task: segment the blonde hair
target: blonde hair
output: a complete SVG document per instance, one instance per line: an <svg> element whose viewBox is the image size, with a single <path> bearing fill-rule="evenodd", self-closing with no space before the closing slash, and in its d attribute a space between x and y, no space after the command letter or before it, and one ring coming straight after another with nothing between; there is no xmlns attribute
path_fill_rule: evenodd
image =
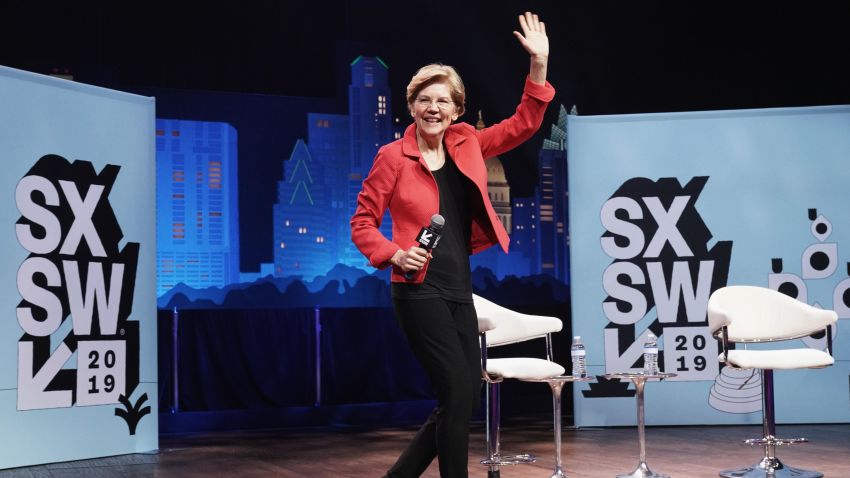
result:
<svg viewBox="0 0 850 478"><path fill-rule="evenodd" d="M449 87L451 98L457 109L457 115L460 116L465 112L465 88L459 75L453 67L437 63L422 66L411 79L406 90L406 97L409 109L412 113L413 109L413 103L420 91L433 84L438 83L444 83Z"/></svg>

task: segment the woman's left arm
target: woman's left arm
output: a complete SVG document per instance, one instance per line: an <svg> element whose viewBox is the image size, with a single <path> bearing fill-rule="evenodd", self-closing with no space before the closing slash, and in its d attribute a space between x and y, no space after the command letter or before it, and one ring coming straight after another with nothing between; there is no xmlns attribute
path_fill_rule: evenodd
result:
<svg viewBox="0 0 850 478"><path fill-rule="evenodd" d="M531 137L541 126L547 105L554 97L554 89L546 80L549 51L549 43L544 24L536 14L528 12L518 18L523 33L513 32L530 57L530 69L521 101L516 111L510 118L483 130L476 132L481 148L483 157L487 158L501 154L516 147Z"/></svg>

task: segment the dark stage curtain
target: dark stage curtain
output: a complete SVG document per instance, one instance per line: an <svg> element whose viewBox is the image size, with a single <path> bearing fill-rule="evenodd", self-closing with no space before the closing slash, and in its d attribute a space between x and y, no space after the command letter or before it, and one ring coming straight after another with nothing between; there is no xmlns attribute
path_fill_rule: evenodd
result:
<svg viewBox="0 0 850 478"><path fill-rule="evenodd" d="M178 312L178 347L179 412L349 404L427 399L432 397L427 378L412 355L390 309L372 308L319 309L319 361L316 352L317 342L316 309L242 310L184 310ZM173 358L172 337L173 311L163 310L158 312L160 408L163 412L173 409ZM321 398L317 400L317 372L320 377Z"/></svg>
<svg viewBox="0 0 850 478"><path fill-rule="evenodd" d="M434 398L428 379L413 355L403 334L394 317L392 308L327 308L321 310L322 324L322 345L321 350L323 403L328 405L430 399Z"/></svg>

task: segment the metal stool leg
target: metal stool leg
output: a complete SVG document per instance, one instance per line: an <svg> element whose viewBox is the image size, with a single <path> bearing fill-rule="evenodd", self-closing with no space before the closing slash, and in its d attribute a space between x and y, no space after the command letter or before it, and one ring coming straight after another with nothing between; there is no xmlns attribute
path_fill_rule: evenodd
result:
<svg viewBox="0 0 850 478"><path fill-rule="evenodd" d="M487 383L486 387L487 391L487 422L486 439L487 445L488 465L488 478L500 478L500 468L499 464L500 460L500 402L499 397L500 387L500 383Z"/></svg>
<svg viewBox="0 0 850 478"><path fill-rule="evenodd" d="M562 445L561 400L562 390L565 382L554 380L549 382L553 395L553 413L555 452L555 465L553 473L549 478L567 478L562 469L562 458L561 449Z"/></svg>
<svg viewBox="0 0 850 478"><path fill-rule="evenodd" d="M773 389L773 370L761 370L762 390L763 424L764 438L746 440L745 443L752 445L764 445L764 456L760 462L747 468L724 470L718 474L724 478L821 478L825 476L820 472L795 468L784 465L776 456L774 448L778 445L787 445L808 442L806 438L782 439L776 437L775 426L775 415Z"/></svg>
<svg viewBox="0 0 850 478"><path fill-rule="evenodd" d="M481 464L488 466L488 478L500 478L500 467L504 465L513 465L533 463L537 460L534 454L523 454L503 456L500 449L500 382L488 382L486 383L487 393L487 411L486 437L488 458L480 461Z"/></svg>

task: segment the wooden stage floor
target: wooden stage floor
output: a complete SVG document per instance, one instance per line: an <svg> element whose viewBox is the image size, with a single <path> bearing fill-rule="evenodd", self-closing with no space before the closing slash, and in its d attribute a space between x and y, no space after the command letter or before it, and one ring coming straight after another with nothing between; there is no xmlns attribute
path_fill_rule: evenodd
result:
<svg viewBox="0 0 850 478"><path fill-rule="evenodd" d="M365 430L332 429L240 431L161 436L159 453L131 455L54 464L0 471L0 477L77 478L120 477L311 477L381 477L415 431L415 427ZM712 427L647 427L647 462L652 470L680 478L717 478L718 470L753 464L761 457L761 448L742 445L742 439L759 436L760 426L716 426ZM575 478L609 478L632 471L638 462L637 430L633 427L618 428L565 429L563 433L563 463L567 476ZM780 425L777 430L780 437L808 437L811 443L778 448L778 455L787 465L821 471L829 478L850 478L850 424L835 425ZM502 468L502 478L549 478L554 464L551 424L537 420L503 427L503 449L507 452L533 452L539 456L536 464ZM484 453L483 427L480 423L473 426L471 444L470 478L486 478L486 468L476 463ZM423 477L439 478L436 464L432 464Z"/></svg>

